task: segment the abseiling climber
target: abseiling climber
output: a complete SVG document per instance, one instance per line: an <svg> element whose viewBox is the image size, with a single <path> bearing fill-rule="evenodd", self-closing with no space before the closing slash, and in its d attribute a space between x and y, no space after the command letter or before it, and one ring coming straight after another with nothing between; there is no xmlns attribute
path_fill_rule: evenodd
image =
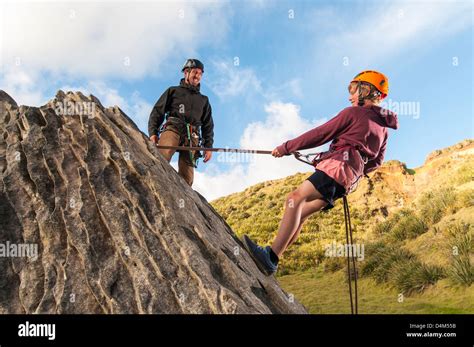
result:
<svg viewBox="0 0 474 347"><path fill-rule="evenodd" d="M377 105L388 95L388 78L380 72L368 70L357 74L348 86L350 105L326 123L309 131L294 139L287 141L273 150L272 155L277 158L294 153L299 150L315 148L332 140L328 151L323 153L314 163L315 172L287 197L284 214L277 234L271 246L262 247L252 241L247 235L243 235L243 243L262 272L267 275L273 275L277 270L279 260L288 247L297 239L304 223L309 216L318 211L332 209L336 200L350 193L354 188L361 177L375 170L382 164L387 145L388 133L387 128L398 129L398 120L396 114Z"/></svg>

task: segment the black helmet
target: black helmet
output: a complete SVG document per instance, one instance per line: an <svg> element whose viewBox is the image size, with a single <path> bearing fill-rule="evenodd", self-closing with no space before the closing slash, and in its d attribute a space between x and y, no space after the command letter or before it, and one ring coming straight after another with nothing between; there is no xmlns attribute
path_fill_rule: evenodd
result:
<svg viewBox="0 0 474 347"><path fill-rule="evenodd" d="M185 69L190 68L198 68L202 70L203 73L204 71L204 66L202 62L197 59L187 59L182 69L182 71L183 73Z"/></svg>

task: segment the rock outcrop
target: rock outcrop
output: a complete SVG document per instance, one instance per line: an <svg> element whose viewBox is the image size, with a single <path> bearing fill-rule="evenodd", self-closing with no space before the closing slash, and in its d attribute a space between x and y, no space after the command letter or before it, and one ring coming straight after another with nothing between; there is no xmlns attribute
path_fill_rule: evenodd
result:
<svg viewBox="0 0 474 347"><path fill-rule="evenodd" d="M87 97L78 92L58 92L55 98L42 107L20 106L2 90L0 99L0 313L306 313L304 307L283 291L273 277L266 277L260 272L231 229L206 200L187 185L128 116L117 107L104 108L94 96Z"/></svg>

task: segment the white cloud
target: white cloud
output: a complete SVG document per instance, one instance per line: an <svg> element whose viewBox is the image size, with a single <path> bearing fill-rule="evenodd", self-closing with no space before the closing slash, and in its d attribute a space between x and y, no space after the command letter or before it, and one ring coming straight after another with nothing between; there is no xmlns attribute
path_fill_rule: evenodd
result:
<svg viewBox="0 0 474 347"><path fill-rule="evenodd" d="M241 138L240 143L243 148L268 147L272 149L276 146L281 144L283 139L288 139L296 134L300 134L309 129L312 125L300 116L300 110L298 106L291 103L274 102L269 104L265 105L265 110L267 117L263 122L261 121L250 123L245 130Z"/></svg>
<svg viewBox="0 0 474 347"><path fill-rule="evenodd" d="M300 99L304 97L302 86L301 87L302 80L298 78L294 78L288 81L284 81L278 84L269 86L262 94L266 100L277 100L283 97L287 98L288 97L294 97Z"/></svg>
<svg viewBox="0 0 474 347"><path fill-rule="evenodd" d="M304 95L303 90L301 84L301 80L296 78L293 79L283 84L282 89L285 90L289 89L293 95L299 98L302 98Z"/></svg>
<svg viewBox="0 0 474 347"><path fill-rule="evenodd" d="M148 122L149 118L153 105L149 103L139 95L141 94L137 91L134 91L132 94L130 99L131 101L128 112L126 112L128 116L132 118L140 129L146 134L148 134Z"/></svg>
<svg viewBox="0 0 474 347"><path fill-rule="evenodd" d="M349 26L340 25L343 29L334 28L324 42L318 41L316 46L317 54L316 61L340 61L342 67L343 57L349 58L349 64L368 67L374 64L381 65L385 59L398 59L403 52L412 49L421 50L424 46L431 45L452 34L472 26L472 3L468 1L464 2L434 1L419 1L415 2L403 1L394 1L387 4L383 3L377 6L370 6L369 10L364 12L362 16L354 15ZM340 13L326 9L321 10L325 17L322 24L333 22L340 23L341 18Z"/></svg>
<svg viewBox="0 0 474 347"><path fill-rule="evenodd" d="M147 133L148 119L153 106L141 97L139 92L135 91L127 97L122 96L117 89L107 86L105 82L101 81L89 81L86 86L75 86L63 85L60 89L64 91L80 91L85 95L93 94L95 96L100 100L104 107L115 106L119 106L136 124L146 135Z"/></svg>
<svg viewBox="0 0 474 347"><path fill-rule="evenodd" d="M230 99L235 97L241 99L248 96L261 98L268 102L282 98L291 96L299 98L303 98L303 93L300 79L296 78L286 81L280 81L271 85L262 81L253 68L245 67L231 63L225 60L215 60L210 63L212 67L208 69L209 74L202 82L211 89L213 93L221 99Z"/></svg>
<svg viewBox="0 0 474 347"><path fill-rule="evenodd" d="M19 68L13 68L4 72L0 77L0 87L6 92L19 104L36 105L43 105L48 99L43 93L41 88L38 87L38 73L29 72Z"/></svg>
<svg viewBox="0 0 474 347"><path fill-rule="evenodd" d="M249 92L254 93L262 93L261 81L257 77L253 69L234 65L223 61L212 61L212 67L209 78L206 78L205 83L218 97L222 98L240 96Z"/></svg>
<svg viewBox="0 0 474 347"><path fill-rule="evenodd" d="M281 178L300 172L308 172L312 170L310 166L300 162L291 157L275 158L269 155L256 155L248 162L231 162L224 164L230 167L226 170L219 170L215 164L199 164L207 168L202 172L198 170L195 174L195 182L193 187L209 200L240 191L251 185L264 181ZM291 103L273 102L264 106L268 117L262 122L255 122L248 125L240 140L241 148L252 149L271 150L285 141L291 139L316 126L322 124L323 120L310 122L301 117L299 107ZM213 161L221 161L226 158L223 154L214 154ZM312 153L321 151L321 147L308 151Z"/></svg>
<svg viewBox="0 0 474 347"><path fill-rule="evenodd" d="M128 2L38 2L31 3L13 1L1 4L3 11L2 25L3 29L2 56L5 67L12 66L18 57L28 70L43 70L75 77L101 78L112 76L123 78L138 78L159 72L166 60L172 55L194 55L201 44L218 44L227 31L225 3L188 1Z"/></svg>

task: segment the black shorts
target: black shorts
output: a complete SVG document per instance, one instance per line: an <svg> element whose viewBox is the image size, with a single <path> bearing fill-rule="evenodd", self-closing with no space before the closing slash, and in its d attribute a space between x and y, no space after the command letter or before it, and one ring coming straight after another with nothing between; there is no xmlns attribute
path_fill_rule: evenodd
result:
<svg viewBox="0 0 474 347"><path fill-rule="evenodd" d="M332 178L322 171L317 169L312 175L307 178L321 194L326 202L329 204L321 210L328 210L333 208L335 200L339 199L345 195L345 191L344 187L339 184Z"/></svg>

